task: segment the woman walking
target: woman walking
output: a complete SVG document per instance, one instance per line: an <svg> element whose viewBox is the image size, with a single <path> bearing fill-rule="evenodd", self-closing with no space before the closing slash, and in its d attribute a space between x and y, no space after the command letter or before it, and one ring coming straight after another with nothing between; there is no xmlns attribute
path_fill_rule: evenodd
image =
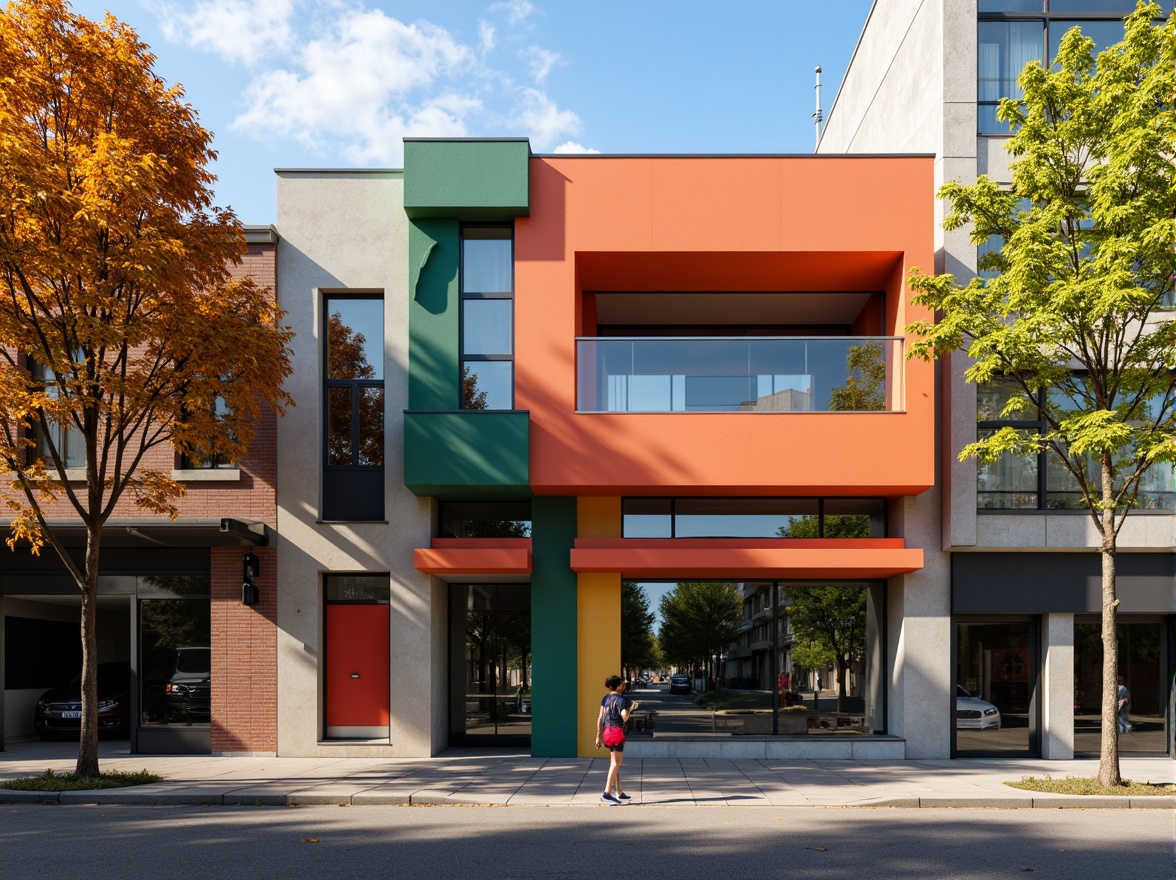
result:
<svg viewBox="0 0 1176 880"><path fill-rule="evenodd" d="M632 798L622 790L619 774L622 762L625 736L624 727L631 713L640 704L636 702L627 705L623 695L624 681L620 676L614 675L605 680L605 686L609 691L602 701L597 723L595 747L599 749L603 744L610 751L610 763L605 789L601 797L602 802L609 805L621 805L629 802Z"/></svg>

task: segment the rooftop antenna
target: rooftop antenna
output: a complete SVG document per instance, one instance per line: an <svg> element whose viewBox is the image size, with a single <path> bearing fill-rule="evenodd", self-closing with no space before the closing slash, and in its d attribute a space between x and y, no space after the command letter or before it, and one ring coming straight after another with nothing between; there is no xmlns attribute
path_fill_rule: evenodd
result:
<svg viewBox="0 0 1176 880"><path fill-rule="evenodd" d="M821 103L821 68L818 64L815 69L815 112L811 115L814 121L815 131L815 137L814 152L816 152L821 136L821 126L823 118Z"/></svg>

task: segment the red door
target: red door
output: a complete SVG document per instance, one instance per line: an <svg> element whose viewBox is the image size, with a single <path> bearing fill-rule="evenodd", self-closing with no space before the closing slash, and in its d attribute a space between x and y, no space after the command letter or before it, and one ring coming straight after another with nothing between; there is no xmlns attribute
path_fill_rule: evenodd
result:
<svg viewBox="0 0 1176 880"><path fill-rule="evenodd" d="M326 604L326 736L332 738L386 739L389 735L389 604Z"/></svg>

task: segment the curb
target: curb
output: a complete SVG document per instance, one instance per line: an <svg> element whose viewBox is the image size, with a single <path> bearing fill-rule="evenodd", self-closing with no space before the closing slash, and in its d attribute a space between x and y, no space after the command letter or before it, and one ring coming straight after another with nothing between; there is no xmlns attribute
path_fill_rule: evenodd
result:
<svg viewBox="0 0 1176 880"><path fill-rule="evenodd" d="M306 791L285 794L237 792L213 794L179 790L145 793L109 789L88 791L58 792L21 791L0 789L0 804L26 805L253 806L320 806L343 805L366 806L508 806L508 801L478 801L430 792L379 792L367 791L348 796L331 797ZM863 809L891 808L910 809L1099 809L1176 810L1176 795L1140 796L1055 795L1050 797L1018 798L996 797L904 797L884 798L866 803L828 804L795 804L788 807L828 807ZM576 806L562 801L554 806Z"/></svg>

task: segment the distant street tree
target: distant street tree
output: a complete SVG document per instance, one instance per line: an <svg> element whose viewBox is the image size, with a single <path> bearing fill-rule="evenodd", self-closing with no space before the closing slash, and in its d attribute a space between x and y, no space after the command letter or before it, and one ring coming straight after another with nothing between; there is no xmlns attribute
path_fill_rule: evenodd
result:
<svg viewBox="0 0 1176 880"><path fill-rule="evenodd" d="M1158 26L1159 5L1142 3L1126 20L1125 40L1094 57L1094 42L1073 28L1062 40L1052 69L1031 62L1019 76L1024 101L1003 100L997 115L1011 127L1012 187L1005 189L982 175L975 184L948 183L939 192L950 204L944 229L971 227L973 244L999 243L979 261L982 274L960 286L951 275L910 274L916 302L939 314L938 322L919 321L907 329L920 337L909 355L938 359L962 350L973 360L965 375L970 383L1012 385L996 417L1023 424L1003 427L966 446L959 455L990 464L1009 456L1034 460L1043 450L1058 473L1064 472L1101 538L1103 666L1099 784L1110 787L1120 784L1116 697L1118 671L1116 569L1117 539L1129 513L1143 501L1163 507L1172 505L1172 464L1176 457L1176 327L1170 313L1176 275L1176 154L1176 18ZM1156 478L1159 492L1140 494L1148 477Z"/></svg>
<svg viewBox="0 0 1176 880"><path fill-rule="evenodd" d="M674 589L663 596L660 603L661 626L658 638L665 658L671 664L705 670L707 675L718 678L718 661L735 640L743 618L743 600L738 588L730 582L679 582Z"/></svg>
<svg viewBox="0 0 1176 880"><path fill-rule="evenodd" d="M7 476L0 488L11 515L9 546L52 547L80 589L83 715L76 773L97 777L97 591L103 528L121 501L174 518L184 487L165 469L148 466L148 453L161 448L200 459L212 454L237 458L245 453L261 412L291 403L280 384L290 371L287 330L270 292L229 276L244 252L243 234L232 210L212 207L211 138L178 86L169 87L153 71L153 57L131 28L108 15L100 24L74 14L63 0L14 0L0 18L0 466ZM74 515L87 531L84 558L76 562L48 521L49 516Z"/></svg>
<svg viewBox="0 0 1176 880"><path fill-rule="evenodd" d="M655 616L649 607L649 601L643 589L635 582L623 581L621 588L621 665L623 674L628 675L645 668L653 667L657 661L656 647L653 632Z"/></svg>
<svg viewBox="0 0 1176 880"><path fill-rule="evenodd" d="M789 585L787 589L788 611L796 641L792 649L793 661L812 670L830 666L836 670L838 688L837 709L844 712L849 669L860 660L865 650L867 599L865 586L853 585Z"/></svg>

